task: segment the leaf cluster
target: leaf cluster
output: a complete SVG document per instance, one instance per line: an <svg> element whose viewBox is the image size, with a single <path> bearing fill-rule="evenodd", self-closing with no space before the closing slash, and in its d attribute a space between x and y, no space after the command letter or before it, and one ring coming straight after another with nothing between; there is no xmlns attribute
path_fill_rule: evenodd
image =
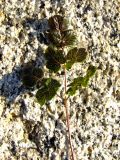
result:
<svg viewBox="0 0 120 160"><path fill-rule="evenodd" d="M81 88L82 87L87 87L89 81L91 77L95 74L96 70L96 68L94 66L90 65L87 70L87 72L85 76L83 77L78 77L73 79L73 83L72 81L69 85L68 84L69 88L67 91L67 94L71 95L71 96L75 94L77 90Z"/></svg>
<svg viewBox="0 0 120 160"><path fill-rule="evenodd" d="M73 30L69 29L69 25L68 20L63 17L59 15L55 15L51 17L50 17L48 21L50 29L47 35L50 42L50 44L45 51L44 55L46 59L46 68L51 72L57 73L60 69L63 69L62 65L63 66L69 71L72 67L75 62L76 63L84 62L87 56L87 52L85 48L78 48L75 46L76 42L76 37L77 37ZM34 67L35 66L30 65L26 65L26 66L23 71L23 77L22 75L23 83L26 87L33 87L38 83L40 84L38 90L36 94L36 97L41 106L42 105L43 105L50 100L55 96L61 84L60 85L59 81L50 77L48 78L44 78L43 69ZM88 68L86 75L84 77L80 77L74 78L72 82L66 87L69 87L66 94L70 95L74 95L78 89L82 87L86 87L90 79L94 74L96 70L97 69L93 66L91 64ZM65 47L67 52L64 51Z"/></svg>
<svg viewBox="0 0 120 160"><path fill-rule="evenodd" d="M48 33L48 37L50 42L50 44L46 50L45 55L45 57L47 61L46 66L51 72L55 72L55 73L59 71L61 67L62 64L65 64L67 70L71 69L71 68L73 64L78 62L82 62L86 59L87 55L85 48L78 48L73 46L76 44L76 37L77 37L73 30L69 29L69 25L68 20L63 17L59 15L55 15L55 16L49 18L48 22L49 22L50 29ZM65 54L64 51L65 46L68 50L68 53ZM68 49L71 48L73 49Z"/></svg>
<svg viewBox="0 0 120 160"><path fill-rule="evenodd" d="M76 36L74 32L70 29L69 28L69 24L68 20L63 17L59 15L55 15L55 16L49 18L48 22L50 27L50 32L48 32L48 36L50 43L58 48L62 48L68 46L66 47L74 45L76 42Z"/></svg>
<svg viewBox="0 0 120 160"><path fill-rule="evenodd" d="M64 55L62 50L58 50L54 47L53 46L49 46L46 51L45 53L45 57L47 60L46 67L50 70L56 73L57 72L58 72L61 67L61 64L64 64L66 61L66 59Z"/></svg>

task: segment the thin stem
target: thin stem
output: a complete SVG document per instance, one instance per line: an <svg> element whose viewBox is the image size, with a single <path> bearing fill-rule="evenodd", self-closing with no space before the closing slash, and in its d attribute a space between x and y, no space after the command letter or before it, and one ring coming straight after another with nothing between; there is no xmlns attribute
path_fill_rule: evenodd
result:
<svg viewBox="0 0 120 160"><path fill-rule="evenodd" d="M67 82L66 73L66 69L64 66L64 68L65 78L64 76L65 80L64 78L65 82L64 80L65 89L65 93L64 104L66 112L66 123L68 131L68 134L70 146L71 152L72 160L75 160L74 155L73 149L72 146L71 138L70 125L69 114L67 102L66 91L67 93Z"/></svg>

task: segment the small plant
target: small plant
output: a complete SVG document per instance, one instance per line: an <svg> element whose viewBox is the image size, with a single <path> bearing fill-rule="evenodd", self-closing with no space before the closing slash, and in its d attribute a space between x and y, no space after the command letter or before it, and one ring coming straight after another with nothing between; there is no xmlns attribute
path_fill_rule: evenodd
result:
<svg viewBox="0 0 120 160"><path fill-rule="evenodd" d="M75 63L84 62L87 56L87 52L85 48L77 48L76 44L77 40L76 35L73 30L69 29L69 24L67 20L62 16L58 15L53 15L55 16L50 17L48 21L50 29L47 35L50 42L50 44L47 48L44 55L47 61L46 63L46 67L50 73L54 73L55 74L59 71L65 72L64 73L64 93L63 97L59 96L63 101L64 103L66 115L66 122L68 133L69 142L71 151L71 154L72 160L74 160L74 154L72 146L70 128L70 124L68 108L67 101L69 97L75 95L76 91L82 88L83 87L87 87L89 81L91 77L95 74L96 69L97 68L91 65L88 68L85 76L80 76L76 78L73 78L72 82L69 84L67 84L67 74ZM39 88L36 94L36 97L40 105L42 106L47 102L51 100L55 95L59 95L56 93L61 85L59 81L53 78L52 79L52 74L49 74L49 78L45 78L42 69L33 67L32 65L28 65L24 70L23 75L23 81L24 85L28 87L32 87L38 83L39 83Z"/></svg>

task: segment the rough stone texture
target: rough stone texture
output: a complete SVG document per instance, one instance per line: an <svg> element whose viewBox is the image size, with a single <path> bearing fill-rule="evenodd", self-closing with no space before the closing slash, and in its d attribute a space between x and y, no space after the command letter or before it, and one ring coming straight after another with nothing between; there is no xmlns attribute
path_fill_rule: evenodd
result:
<svg viewBox="0 0 120 160"><path fill-rule="evenodd" d="M43 32L48 29L47 19L52 15L59 13L64 13L66 17L69 17L78 37L78 47L84 47L89 51L89 56L85 63L74 65L70 73L68 73L68 82L78 75L83 74L90 62L91 63L98 67L97 73L91 81L87 89L83 89L77 92L76 96L69 99L71 123L72 141L76 157L77 160L119 160L120 152L120 131L119 127L120 115L120 6L120 0L39 0L20 0L0 0L0 75L0 160L66 160L66 146L65 141L66 131L64 109L63 105L58 97L55 97L48 105L41 108L34 98L35 92L24 87L20 79L20 71L23 65L31 60L36 61L36 65L43 65L45 61L42 55L48 43ZM63 78L61 74L60 77L61 83Z"/></svg>

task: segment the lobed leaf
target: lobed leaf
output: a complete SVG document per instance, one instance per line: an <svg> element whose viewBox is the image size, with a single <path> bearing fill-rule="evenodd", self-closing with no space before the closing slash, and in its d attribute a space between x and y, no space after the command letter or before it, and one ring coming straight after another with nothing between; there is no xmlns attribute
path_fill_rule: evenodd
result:
<svg viewBox="0 0 120 160"><path fill-rule="evenodd" d="M67 86L70 86L68 90L67 89L67 94L72 95L74 95L79 88L81 87L84 80L84 77L77 77L79 78L74 78L72 83L71 83Z"/></svg>
<svg viewBox="0 0 120 160"><path fill-rule="evenodd" d="M96 71L96 67L92 65L90 65L87 70L87 73L85 77L84 76L84 81L83 86L86 87L87 86L90 79L95 73Z"/></svg>
<svg viewBox="0 0 120 160"><path fill-rule="evenodd" d="M60 86L60 84L57 80L50 78L45 78L47 79L43 79L41 85L42 86L44 86L38 90L36 94L36 97L41 106L43 105L50 100L56 95L56 93L58 90Z"/></svg>
<svg viewBox="0 0 120 160"><path fill-rule="evenodd" d="M83 79L81 86L86 87L87 87L89 80L89 78L85 76Z"/></svg>
<svg viewBox="0 0 120 160"><path fill-rule="evenodd" d="M87 53L85 49L86 48L78 48L76 47L72 49L68 52L67 57L67 59L75 62L82 62L86 59Z"/></svg>
<svg viewBox="0 0 120 160"><path fill-rule="evenodd" d="M62 31L68 29L68 23L67 19L66 19L63 17L59 15L55 15L51 17L50 17L48 21L49 25L51 30L58 30Z"/></svg>
<svg viewBox="0 0 120 160"><path fill-rule="evenodd" d="M86 59L87 55L87 53L85 49L86 48L78 48L76 47L72 49L68 52L67 57L66 69L70 70L69 69L73 66L72 65L77 62L82 62Z"/></svg>
<svg viewBox="0 0 120 160"><path fill-rule="evenodd" d="M87 75L85 76L90 77L91 77L95 74L96 70L96 67L92 65L90 65L87 70Z"/></svg>
<svg viewBox="0 0 120 160"><path fill-rule="evenodd" d="M34 66L31 65L33 64L29 64L27 65L26 63L26 65L22 72L22 80L24 85L29 88L30 87L32 87L36 85L38 81L40 81L43 77L44 74L42 69L34 67Z"/></svg>
<svg viewBox="0 0 120 160"><path fill-rule="evenodd" d="M74 63L73 61L67 61L65 65L65 66L67 70L71 69L71 68Z"/></svg>
<svg viewBox="0 0 120 160"><path fill-rule="evenodd" d="M73 46L76 42L76 35L71 31L73 30L66 30L64 31L59 32L57 31L52 31L48 33L48 38L52 45L53 45L59 48L67 46Z"/></svg>
<svg viewBox="0 0 120 160"><path fill-rule="evenodd" d="M52 71L56 73L58 70L59 72L59 70L61 66L62 63L63 65L66 61L66 60L63 54L62 50L56 50L54 47L50 46L49 46L46 51L45 53L45 57L47 61L46 67Z"/></svg>
<svg viewBox="0 0 120 160"><path fill-rule="evenodd" d="M82 87L86 87L87 86L90 79L95 73L96 71L96 67L95 67L91 65L88 67L88 68L86 76L82 77L78 77L72 80L74 81L68 85L69 87L68 91L67 89L67 94L72 95L74 95L78 89Z"/></svg>
<svg viewBox="0 0 120 160"><path fill-rule="evenodd" d="M72 30L66 30L62 32L62 41L61 45L62 47L67 46L73 46L76 42L76 36L73 32Z"/></svg>
<svg viewBox="0 0 120 160"><path fill-rule="evenodd" d="M52 45L56 45L54 46L58 47L71 46L75 44L76 42L76 36L73 32L73 31L68 29L68 23L67 19L66 19L63 17L59 15L55 15L55 16L50 17L48 21L51 31L48 34L48 38Z"/></svg>
<svg viewBox="0 0 120 160"><path fill-rule="evenodd" d="M60 47L61 45L61 34L59 32L55 31L52 31L48 33L48 38L51 44L57 47Z"/></svg>

